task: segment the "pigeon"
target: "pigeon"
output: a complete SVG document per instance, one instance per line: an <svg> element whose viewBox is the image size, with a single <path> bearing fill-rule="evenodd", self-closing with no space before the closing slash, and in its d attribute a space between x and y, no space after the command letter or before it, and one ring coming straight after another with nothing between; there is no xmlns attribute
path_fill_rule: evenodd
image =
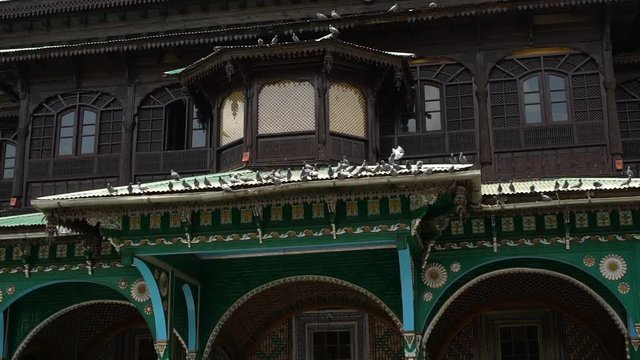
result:
<svg viewBox="0 0 640 360"><path fill-rule="evenodd" d="M392 152L388 160L390 164L396 163L394 162L401 159L402 159L405 153L403 148L401 146L397 146L397 147L392 149Z"/></svg>
<svg viewBox="0 0 640 360"><path fill-rule="evenodd" d="M321 41L331 39L334 37L334 34L330 33L328 34L316 39L315 41Z"/></svg>
<svg viewBox="0 0 640 360"><path fill-rule="evenodd" d="M560 187L560 183L556 180L555 182L554 189L555 190L557 191Z"/></svg>
<svg viewBox="0 0 640 360"><path fill-rule="evenodd" d="M394 168L392 168L390 172L390 175L395 177L396 176L398 175L398 171Z"/></svg>
<svg viewBox="0 0 640 360"><path fill-rule="evenodd" d="M552 201L553 199L549 196L543 193L542 192L541 197L542 201L549 202L547 201Z"/></svg>
<svg viewBox="0 0 640 360"><path fill-rule="evenodd" d="M503 192L503 188L501 184L498 184L498 185L497 189L498 193L502 193Z"/></svg>
<svg viewBox="0 0 640 360"><path fill-rule="evenodd" d="M510 191L513 192L517 191L516 190L515 187L513 183L513 180L510 181L508 186Z"/></svg>
<svg viewBox="0 0 640 360"><path fill-rule="evenodd" d="M292 38L293 42L300 42L300 41L299 37L295 34L295 31L292 35Z"/></svg>
<svg viewBox="0 0 640 360"><path fill-rule="evenodd" d="M226 192L230 192L234 190L226 183L224 183L220 182L220 186L222 190Z"/></svg>
<svg viewBox="0 0 640 360"><path fill-rule="evenodd" d="M327 174L328 174L329 178L333 178L334 176L334 172L332 167L330 166L329 166Z"/></svg>
<svg viewBox="0 0 640 360"><path fill-rule="evenodd" d="M264 40L261 38L259 38L257 43L258 43L259 46L264 45Z"/></svg>
<svg viewBox="0 0 640 360"><path fill-rule="evenodd" d="M416 162L416 167L419 171L422 168L423 164L424 163L420 160Z"/></svg>
<svg viewBox="0 0 640 360"><path fill-rule="evenodd" d="M224 180L225 179L221 177L217 180L219 180L220 184L227 184L228 186L228 183Z"/></svg>
<svg viewBox="0 0 640 360"><path fill-rule="evenodd" d="M427 167L423 172L423 174L429 175L433 173L433 169L431 167Z"/></svg>
<svg viewBox="0 0 640 360"><path fill-rule="evenodd" d="M533 183L530 187L530 192L535 192L535 186Z"/></svg>
<svg viewBox="0 0 640 360"><path fill-rule="evenodd" d="M273 176L272 175L271 180L274 185L281 185L282 183L282 178L281 178L277 176Z"/></svg>
<svg viewBox="0 0 640 360"><path fill-rule="evenodd" d="M173 189L173 184L170 180L168 183L168 187L171 192Z"/></svg>
<svg viewBox="0 0 640 360"><path fill-rule="evenodd" d="M200 184L197 178L195 178L193 182L194 187L198 188Z"/></svg>
<svg viewBox="0 0 640 360"><path fill-rule="evenodd" d="M286 177L287 181L291 181L292 177L292 173L291 168L288 168L287 170Z"/></svg>
<svg viewBox="0 0 640 360"><path fill-rule="evenodd" d="M130 182L127 187L127 190L130 195L133 191L133 187L131 182Z"/></svg>
<svg viewBox="0 0 640 360"><path fill-rule="evenodd" d="M453 153L451 153L450 156L449 160L450 164L456 164L457 162L457 160Z"/></svg>
<svg viewBox="0 0 640 360"><path fill-rule="evenodd" d="M619 185L622 186L626 186L630 185L631 181L632 181L632 177L628 177L622 184Z"/></svg>
<svg viewBox="0 0 640 360"><path fill-rule="evenodd" d="M447 171L450 173L451 173L455 172L455 166L453 165L451 165Z"/></svg>
<svg viewBox="0 0 640 360"><path fill-rule="evenodd" d="M335 10L332 10L330 15L331 15L332 18L337 19L341 17Z"/></svg>
<svg viewBox="0 0 640 360"><path fill-rule="evenodd" d="M278 36L276 33L272 39L270 44L273 45L277 44L278 42Z"/></svg>
<svg viewBox="0 0 640 360"><path fill-rule="evenodd" d="M357 167L354 172L352 176L357 177L364 172L367 171L367 167L368 165L366 160L364 160L361 166Z"/></svg>
<svg viewBox="0 0 640 360"><path fill-rule="evenodd" d="M192 187L184 178L182 181L182 186L185 188L190 189Z"/></svg>
<svg viewBox="0 0 640 360"><path fill-rule="evenodd" d="M261 183L265 182L264 181L259 171L256 171L256 181Z"/></svg>
<svg viewBox="0 0 640 360"><path fill-rule="evenodd" d="M114 188L113 187L110 183L107 183L107 189L109 193L110 194L114 194L118 193L118 190Z"/></svg>
<svg viewBox="0 0 640 360"><path fill-rule="evenodd" d="M382 167L381 162L378 162L375 167L370 171L375 174L379 172L379 170L380 172Z"/></svg>
<svg viewBox="0 0 640 360"><path fill-rule="evenodd" d="M428 7L434 9L432 8L437 8L438 6L439 5L435 2L430 2L428 6Z"/></svg>
<svg viewBox="0 0 640 360"><path fill-rule="evenodd" d="M577 184L572 185L571 188L580 188L583 184L581 179L579 179Z"/></svg>
<svg viewBox="0 0 640 360"><path fill-rule="evenodd" d="M328 20L328 17L325 15L321 13L317 13L316 15L319 20Z"/></svg>
<svg viewBox="0 0 640 360"><path fill-rule="evenodd" d="M181 180L181 178L179 174L175 171L174 170L170 170L170 173L171 179L176 180Z"/></svg>
<svg viewBox="0 0 640 360"><path fill-rule="evenodd" d="M204 182L205 186L210 187L212 184L211 183L205 175L203 182Z"/></svg>
<svg viewBox="0 0 640 360"><path fill-rule="evenodd" d="M141 185L143 184L139 181L138 180L137 185L139 190L143 192L149 189L147 186Z"/></svg>
<svg viewBox="0 0 640 360"><path fill-rule="evenodd" d="M242 174L236 174L236 178L241 181L244 182L249 182L253 181L252 179Z"/></svg>
<svg viewBox="0 0 640 360"><path fill-rule="evenodd" d="M420 172L419 168L415 167L410 170L411 175L415 176L419 174L420 174Z"/></svg>
<svg viewBox="0 0 640 360"><path fill-rule="evenodd" d="M630 166L628 166L626 172L627 177L632 178L630 177L634 177L634 173Z"/></svg>
<svg viewBox="0 0 640 360"><path fill-rule="evenodd" d="M598 181L594 181L596 182L593 182L593 186L596 188L599 188L603 186L604 185L600 182Z"/></svg>
<svg viewBox="0 0 640 360"><path fill-rule="evenodd" d="M340 34L339 30L332 25L329 25L329 30L331 34L335 36L340 35Z"/></svg>
<svg viewBox="0 0 640 360"><path fill-rule="evenodd" d="M569 184L567 180L566 179L562 187L563 189L567 189L569 186Z"/></svg>
<svg viewBox="0 0 640 360"><path fill-rule="evenodd" d="M388 12L397 12L399 9L399 7L397 3L395 4L388 9Z"/></svg>
<svg viewBox="0 0 640 360"><path fill-rule="evenodd" d="M466 157L461 151L458 158L459 159L459 163L462 164L467 164L468 162Z"/></svg>
<svg viewBox="0 0 640 360"><path fill-rule="evenodd" d="M347 157L345 156L347 155L343 155L342 162L343 162L345 166L349 166L350 164L350 163Z"/></svg>

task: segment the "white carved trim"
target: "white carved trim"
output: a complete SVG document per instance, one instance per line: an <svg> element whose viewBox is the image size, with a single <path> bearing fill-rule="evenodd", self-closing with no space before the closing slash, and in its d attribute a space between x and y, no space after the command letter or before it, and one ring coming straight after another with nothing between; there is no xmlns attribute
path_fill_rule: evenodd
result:
<svg viewBox="0 0 640 360"><path fill-rule="evenodd" d="M248 292L238 299L235 303L230 306L217 323L208 339L203 355L202 359L208 359L214 342L217 336L226 322L233 314L237 310L252 297L266 290L277 286L291 283L309 281L324 282L346 287L356 291L370 299L388 315L399 330L402 331L402 323L389 307L380 299L372 293L361 287L343 280L331 277L315 275L300 275L280 279L264 284Z"/></svg>

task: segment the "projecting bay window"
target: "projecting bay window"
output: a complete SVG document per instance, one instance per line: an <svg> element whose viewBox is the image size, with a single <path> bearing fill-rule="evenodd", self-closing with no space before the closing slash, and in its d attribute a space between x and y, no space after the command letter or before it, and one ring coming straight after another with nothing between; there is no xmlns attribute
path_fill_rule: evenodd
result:
<svg viewBox="0 0 640 360"><path fill-rule="evenodd" d="M522 91L525 120L526 124L530 125L543 124L552 124L566 122L569 120L569 115L567 98L567 87L565 78L557 75L537 73L522 81Z"/></svg>
<svg viewBox="0 0 640 360"><path fill-rule="evenodd" d="M260 90L258 100L258 135L270 135L288 133L302 133L315 131L316 127L315 110L315 89L312 83L308 81L283 80L277 82L265 84Z"/></svg>

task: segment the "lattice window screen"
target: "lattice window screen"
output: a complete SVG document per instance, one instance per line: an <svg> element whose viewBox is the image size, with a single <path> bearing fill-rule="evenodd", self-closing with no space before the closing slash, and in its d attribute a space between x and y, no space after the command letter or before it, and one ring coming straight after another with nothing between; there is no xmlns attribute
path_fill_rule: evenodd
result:
<svg viewBox="0 0 640 360"><path fill-rule="evenodd" d="M97 110L99 114L99 123L98 154L119 153L121 149L122 126L124 117L121 103L113 96L109 94L95 91L75 92L53 96L39 105L33 113L30 132L29 151L29 159L50 158L54 156L53 150L56 139L56 126L60 113L74 107L87 106Z"/></svg>
<svg viewBox="0 0 640 360"><path fill-rule="evenodd" d="M245 94L241 91L234 91L227 96L223 101L219 112L220 126L218 138L218 142L219 146L224 146L243 138L244 134L245 114Z"/></svg>
<svg viewBox="0 0 640 360"><path fill-rule="evenodd" d="M263 86L259 94L258 105L258 133L262 135L283 133L315 131L315 90L312 84L306 81L285 80Z"/></svg>
<svg viewBox="0 0 640 360"><path fill-rule="evenodd" d="M629 160L631 159L636 160L640 159L640 79L625 82L619 85L616 90L617 107L618 117L623 148L624 158Z"/></svg>
<svg viewBox="0 0 640 360"><path fill-rule="evenodd" d="M367 122L366 99L362 91L358 88L346 82L335 82L331 84L329 91L329 127L331 132L349 135L363 138L367 136Z"/></svg>

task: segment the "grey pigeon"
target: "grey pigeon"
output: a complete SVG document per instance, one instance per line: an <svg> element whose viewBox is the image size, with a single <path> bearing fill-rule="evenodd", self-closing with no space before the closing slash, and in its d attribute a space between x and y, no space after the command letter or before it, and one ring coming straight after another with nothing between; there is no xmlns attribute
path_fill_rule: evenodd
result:
<svg viewBox="0 0 640 360"><path fill-rule="evenodd" d="M395 177L396 176L398 175L398 171L394 168L392 168L390 172L390 175Z"/></svg>
<svg viewBox="0 0 640 360"><path fill-rule="evenodd" d="M530 187L530 192L535 192L535 186L533 183Z"/></svg>
<svg viewBox="0 0 640 360"><path fill-rule="evenodd" d="M626 172L627 177L634 177L634 173L630 166L628 166Z"/></svg>
<svg viewBox="0 0 640 360"><path fill-rule="evenodd" d="M221 177L217 180L221 183L219 184L224 184L228 185L228 183L224 180L225 179Z"/></svg>
<svg viewBox="0 0 640 360"><path fill-rule="evenodd" d="M182 181L182 186L185 188L190 189L192 187L184 178Z"/></svg>
<svg viewBox="0 0 640 360"><path fill-rule="evenodd" d="M212 184L211 183L205 175L203 182L204 182L205 186L210 187Z"/></svg>
<svg viewBox="0 0 640 360"><path fill-rule="evenodd" d="M414 168L412 168L410 172L411 174L411 175L415 176L419 174L420 174L420 169L416 167Z"/></svg>
<svg viewBox="0 0 640 360"><path fill-rule="evenodd" d="M332 10L330 15L331 15L332 18L336 19L342 17L334 10Z"/></svg>
<svg viewBox="0 0 640 360"><path fill-rule="evenodd" d="M194 179L193 183L194 187L198 188L200 185L200 184L197 178L194 178Z"/></svg>
<svg viewBox="0 0 640 360"><path fill-rule="evenodd" d="M554 190L556 190L556 191L560 188L560 184L556 179L554 186Z"/></svg>
<svg viewBox="0 0 640 360"><path fill-rule="evenodd" d="M498 185L497 189L498 193L502 193L503 192L503 188L501 184L498 184Z"/></svg>
<svg viewBox="0 0 640 360"><path fill-rule="evenodd" d="M624 182L619 185L622 186L626 186L630 185L631 181L632 181L632 177L628 177Z"/></svg>
<svg viewBox="0 0 640 360"><path fill-rule="evenodd" d="M300 42L300 40L298 36L297 36L295 32L292 34L292 38L293 42Z"/></svg>
<svg viewBox="0 0 640 360"><path fill-rule="evenodd" d="M329 166L327 174L328 174L329 178L333 178L334 176L334 172L332 167L330 166Z"/></svg>
<svg viewBox="0 0 640 360"><path fill-rule="evenodd" d="M419 171L422 168L423 164L424 163L420 160L416 162L416 166Z"/></svg>
<svg viewBox="0 0 640 360"><path fill-rule="evenodd" d="M274 36L271 41L271 45L274 45L278 43L278 36L277 34L275 35Z"/></svg>
<svg viewBox="0 0 640 360"><path fill-rule="evenodd" d="M549 196L543 193L542 192L541 197L542 201L549 202L547 201L552 201L553 199Z"/></svg>
<svg viewBox="0 0 640 360"><path fill-rule="evenodd" d="M460 164L467 164L468 162L467 158L466 157L463 153L464 152L460 152L458 159Z"/></svg>
<svg viewBox="0 0 640 360"><path fill-rule="evenodd" d="M222 190L226 192L230 192L234 190L226 183L224 183L220 182L220 186Z"/></svg>
<svg viewBox="0 0 640 360"><path fill-rule="evenodd" d="M316 15L319 20L327 20L328 18L327 16L321 13L317 13Z"/></svg>
<svg viewBox="0 0 640 360"><path fill-rule="evenodd" d="M329 30L331 34L335 36L340 35L340 34L339 30L332 25L329 25Z"/></svg>
<svg viewBox="0 0 640 360"><path fill-rule="evenodd" d="M264 40L261 38L259 38L257 43L259 44L257 45L264 45Z"/></svg>
<svg viewBox="0 0 640 360"><path fill-rule="evenodd" d="M139 181L138 180L137 185L139 190L143 192L149 189L147 186L141 185L143 184Z"/></svg>
<svg viewBox="0 0 640 360"><path fill-rule="evenodd" d="M287 181L291 181L292 177L292 172L290 168L287 169L286 177Z"/></svg>
<svg viewBox="0 0 640 360"><path fill-rule="evenodd" d="M430 2L428 6L428 7L434 9L432 8L437 8L438 6L439 5L435 2Z"/></svg>
<svg viewBox="0 0 640 360"><path fill-rule="evenodd" d="M169 181L168 184L168 188L171 192L173 189L173 185L172 181Z"/></svg>
<svg viewBox="0 0 640 360"><path fill-rule="evenodd" d="M567 180L565 180L563 184L562 188L565 189L569 188L569 184Z"/></svg>
<svg viewBox="0 0 640 360"><path fill-rule="evenodd" d="M342 162L343 162L345 166L349 166L350 164L350 163L347 157L345 156L347 155L343 155Z"/></svg>
<svg viewBox="0 0 640 360"><path fill-rule="evenodd" d="M456 172L455 171L455 165L451 165L447 171L450 173Z"/></svg>
<svg viewBox="0 0 640 360"><path fill-rule="evenodd" d="M451 153L450 156L449 160L450 164L456 164L457 162L457 160L453 153Z"/></svg>
<svg viewBox="0 0 640 360"><path fill-rule="evenodd" d="M579 182L571 186L571 188L580 188L583 184L581 179L580 179L577 181Z"/></svg>
<svg viewBox="0 0 640 360"><path fill-rule="evenodd" d="M603 184L602 183L598 181L594 181L593 184L593 185L595 188L599 188L603 186Z"/></svg>
<svg viewBox="0 0 640 360"><path fill-rule="evenodd" d="M261 183L265 182L264 181L259 171L256 171L256 181Z"/></svg>
<svg viewBox="0 0 640 360"><path fill-rule="evenodd" d="M174 170L170 170L170 173L171 179L176 180L181 180L181 178L179 174L175 171Z"/></svg>
<svg viewBox="0 0 640 360"><path fill-rule="evenodd" d="M118 190L114 188L113 187L110 183L107 183L107 189L109 193L109 194L113 194L118 193Z"/></svg>
<svg viewBox="0 0 640 360"><path fill-rule="evenodd" d="M510 180L509 185L508 184L509 189L511 192L515 192L516 191L515 187L513 183L513 180Z"/></svg>
<svg viewBox="0 0 640 360"><path fill-rule="evenodd" d="M430 167L428 167L423 170L423 174L429 175L433 173L433 169Z"/></svg>
<svg viewBox="0 0 640 360"><path fill-rule="evenodd" d="M130 182L127 187L127 190L130 195L133 191L133 187L131 182Z"/></svg>
<svg viewBox="0 0 640 360"><path fill-rule="evenodd" d="M272 175L271 180L274 185L281 185L282 183L282 178L281 178L277 176L273 176Z"/></svg>
<svg viewBox="0 0 640 360"><path fill-rule="evenodd" d="M388 9L388 12L397 12L399 9L399 7L397 3L395 4Z"/></svg>
<svg viewBox="0 0 640 360"><path fill-rule="evenodd" d="M410 171L412 170L412 165L410 160L407 160L405 164L406 169Z"/></svg>

